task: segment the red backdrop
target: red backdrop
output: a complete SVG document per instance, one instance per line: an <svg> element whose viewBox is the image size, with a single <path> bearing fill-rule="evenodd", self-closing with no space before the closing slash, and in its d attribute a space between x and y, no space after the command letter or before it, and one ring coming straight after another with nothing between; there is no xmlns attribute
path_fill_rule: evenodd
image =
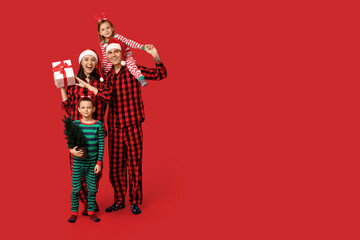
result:
<svg viewBox="0 0 360 240"><path fill-rule="evenodd" d="M2 118L1 225L5 239L111 239L355 239L359 239L358 228L359 224L358 89L359 43L357 7L349 1L260 1L242 2L227 0L219 2L199 1L138 1L134 2L106 1L65 1L46 1L9 2L2 6L2 55L1 98ZM71 58L77 73L79 53L86 48L94 48L99 52L94 14L107 12L118 33L142 43L151 43L155 45L168 71L168 78L160 82L151 82L142 90L147 118L144 124L143 188L144 196L143 213L139 216L132 215L128 208L107 215L103 209L112 203L112 189L108 180L108 156L106 152L104 174L97 197L101 210L101 223L95 223L81 216L75 224L67 223L70 206L71 178L63 130L60 92L53 84L51 62ZM138 63L150 67L154 66L151 56L139 50L132 50Z"/></svg>

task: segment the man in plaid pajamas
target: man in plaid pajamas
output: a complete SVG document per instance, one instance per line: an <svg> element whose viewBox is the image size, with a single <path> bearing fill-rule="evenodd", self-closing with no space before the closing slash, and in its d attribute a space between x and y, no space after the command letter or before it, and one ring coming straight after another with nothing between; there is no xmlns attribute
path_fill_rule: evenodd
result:
<svg viewBox="0 0 360 240"><path fill-rule="evenodd" d="M127 179L129 182L129 195L132 214L138 214L142 212L137 205L142 203L143 194L142 191L142 148L143 150L142 123L145 118L144 109L141 92L141 85L129 71L121 65L126 47L123 43L115 39L111 39L106 49L109 60L114 64L112 69L106 78L106 87L98 90L102 92L101 96L105 96L105 100L109 101L108 125L109 129L109 166L110 170L109 177L114 190L114 204L106 209L108 213L125 207L125 196L127 189ZM160 59L156 48L151 45L147 52L151 54L155 61L156 68L149 68L138 66L147 80L161 80L167 76L167 71Z"/></svg>

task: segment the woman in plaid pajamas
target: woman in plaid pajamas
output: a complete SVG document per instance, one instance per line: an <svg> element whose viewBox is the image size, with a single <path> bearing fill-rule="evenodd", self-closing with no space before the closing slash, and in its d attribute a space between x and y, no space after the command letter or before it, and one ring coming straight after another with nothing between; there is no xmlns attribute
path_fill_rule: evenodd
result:
<svg viewBox="0 0 360 240"><path fill-rule="evenodd" d="M121 65L126 49L125 45L114 38L111 38L106 49L107 55L113 66L106 78L105 88L98 89L102 97L109 102L108 122L109 132L109 178L114 190L114 203L105 210L108 212L116 211L125 207L125 196L127 189L127 183L129 180L129 187L130 209L133 214L138 214L142 212L137 205L142 203L143 194L142 189L142 157L143 143L142 123L145 118L144 108L141 93L141 85L129 71ZM152 55L155 61L156 68L149 68L138 66L145 78L149 80L161 80L167 76L167 72L165 67L162 63L156 50L153 46L146 51ZM87 87L86 82L80 81Z"/></svg>
<svg viewBox="0 0 360 240"><path fill-rule="evenodd" d="M77 108L78 103L81 97L85 95L89 95L89 91L92 91L96 94L101 95L101 93L98 93L97 88L98 88L105 84L104 80L102 77L102 72L99 61L98 56L94 50L88 49L80 53L79 59L80 67L77 75L77 79L83 79L92 87L91 89L83 88L82 84L77 84L73 86L68 86L66 90L66 88L60 88L63 102L62 102L61 106L73 120L80 120L81 116ZM100 121L104 123L105 113L107 103L99 98L95 98L95 104L96 110L94 113L93 118ZM88 195L85 181L82 181L82 187L79 194L81 202L85 205L82 214L86 216L88 215L87 210L87 200L86 196ZM102 175L102 171L97 175L96 182L96 186L99 187L99 181ZM70 154L70 167L72 170L73 162L73 156L74 155ZM99 208L97 202L95 211L98 212ZM107 137L107 132L104 126L104 133Z"/></svg>

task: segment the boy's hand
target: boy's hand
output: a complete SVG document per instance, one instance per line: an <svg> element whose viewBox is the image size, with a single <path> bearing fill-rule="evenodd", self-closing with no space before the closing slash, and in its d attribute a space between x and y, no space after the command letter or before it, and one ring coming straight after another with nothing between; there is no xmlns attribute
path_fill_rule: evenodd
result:
<svg viewBox="0 0 360 240"><path fill-rule="evenodd" d="M70 150L70 153L74 155L75 156L80 158L84 153L82 150L78 151L76 150L78 146L75 147Z"/></svg>
<svg viewBox="0 0 360 240"><path fill-rule="evenodd" d="M100 173L101 169L101 166L99 165L95 165L94 172L96 174Z"/></svg>

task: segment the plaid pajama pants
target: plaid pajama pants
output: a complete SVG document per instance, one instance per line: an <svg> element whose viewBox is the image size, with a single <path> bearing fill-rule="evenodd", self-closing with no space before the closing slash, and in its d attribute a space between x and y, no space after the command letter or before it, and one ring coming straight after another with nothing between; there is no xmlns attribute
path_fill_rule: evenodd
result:
<svg viewBox="0 0 360 240"><path fill-rule="evenodd" d="M117 205L125 203L125 197L127 190L127 183L129 179L129 196L130 204L141 204L143 196L142 189L142 164L143 136L141 122L133 125L121 128L109 127L109 171L110 169L109 175L110 181L114 190L114 201Z"/></svg>
<svg viewBox="0 0 360 240"><path fill-rule="evenodd" d="M79 194L80 201L84 204L88 204L87 198L88 194L85 178L83 176L82 181L82 185ZM99 182L102 176L102 171L96 175L96 189L100 188L99 187ZM71 173L72 175L73 163L73 156L74 155L70 154L70 167Z"/></svg>

